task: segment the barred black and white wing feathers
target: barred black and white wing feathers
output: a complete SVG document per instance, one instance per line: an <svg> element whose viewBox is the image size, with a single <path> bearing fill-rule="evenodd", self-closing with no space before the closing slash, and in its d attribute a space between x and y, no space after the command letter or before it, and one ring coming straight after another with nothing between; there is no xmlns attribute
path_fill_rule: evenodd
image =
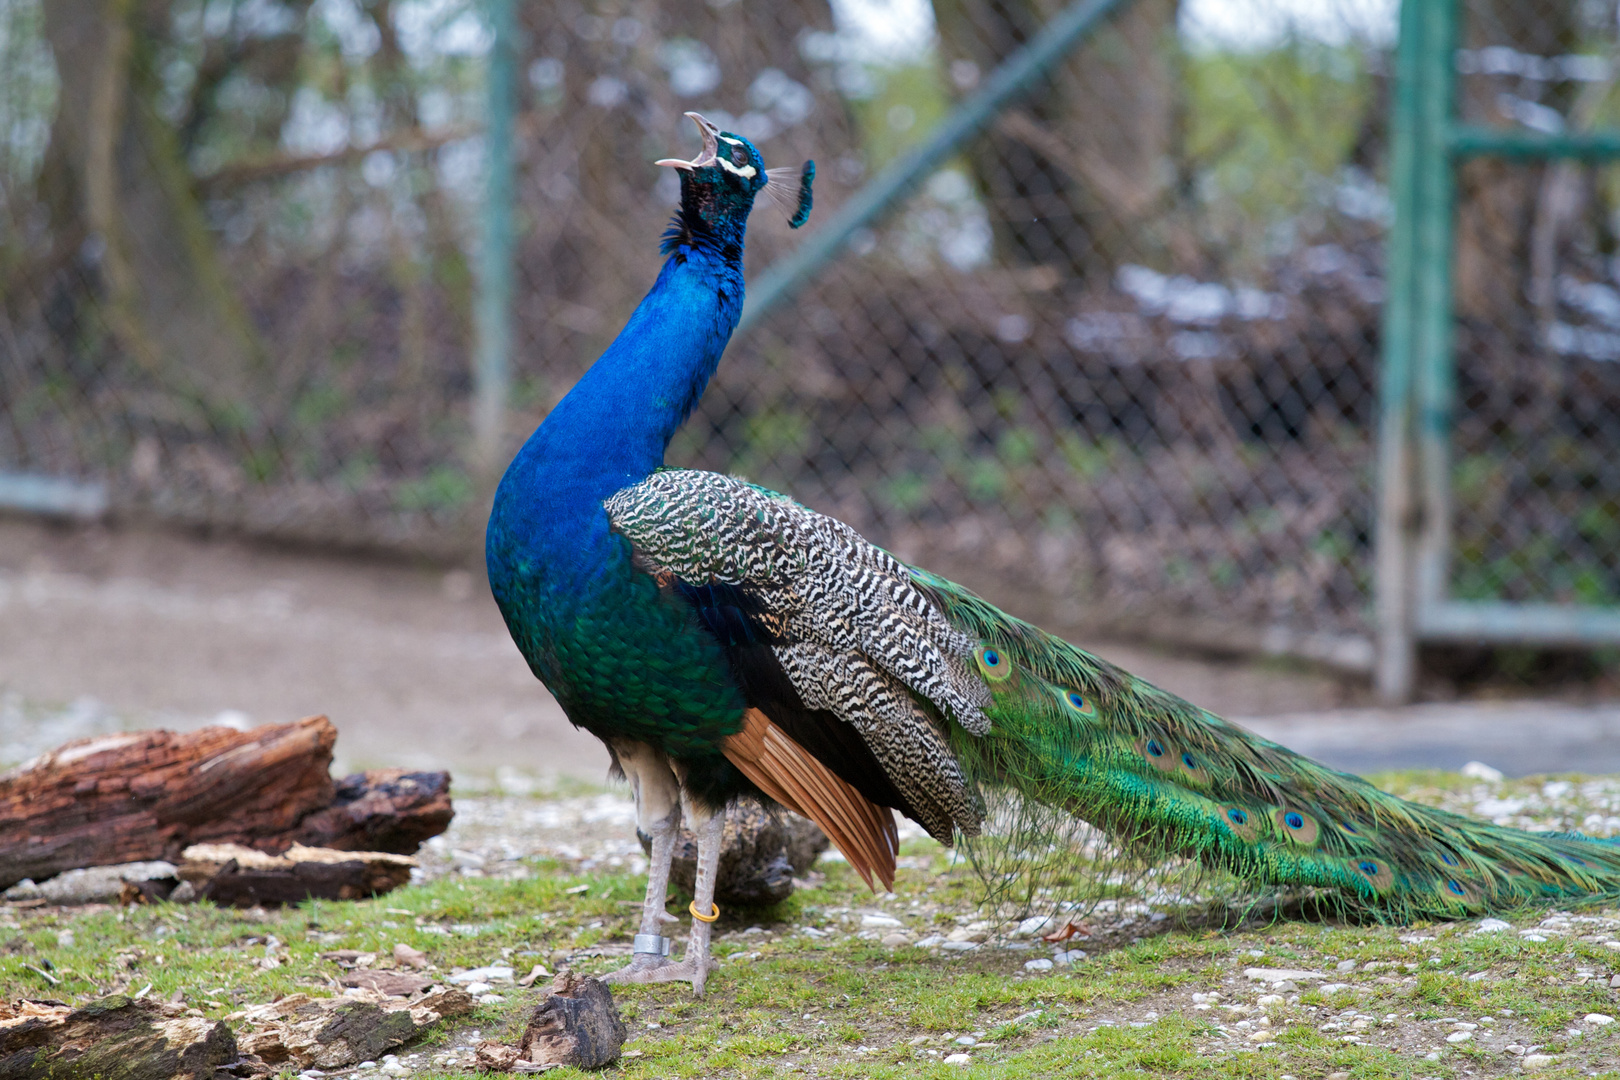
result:
<svg viewBox="0 0 1620 1080"><path fill-rule="evenodd" d="M949 746L944 716L977 735L988 732L990 693L970 665L975 641L953 627L914 582L906 567L844 525L779 495L734 478L693 470L664 470L614 495L605 505L614 527L631 542L641 566L684 596L726 647L748 700L879 805L895 806L947 843L956 829L973 836L981 823L977 804ZM882 780L871 776L865 756L878 764ZM838 726L858 734L859 749Z"/></svg>

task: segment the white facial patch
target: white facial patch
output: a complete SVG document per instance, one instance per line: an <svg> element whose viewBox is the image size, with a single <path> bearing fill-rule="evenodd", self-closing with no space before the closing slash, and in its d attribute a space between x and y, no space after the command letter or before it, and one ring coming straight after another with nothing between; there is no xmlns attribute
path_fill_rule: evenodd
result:
<svg viewBox="0 0 1620 1080"><path fill-rule="evenodd" d="M737 166L733 164L724 157L716 156L716 163L735 175L745 178L751 178L755 176L757 171L753 165ZM718 140L734 147L740 147L744 145L742 141L722 134L717 136Z"/></svg>

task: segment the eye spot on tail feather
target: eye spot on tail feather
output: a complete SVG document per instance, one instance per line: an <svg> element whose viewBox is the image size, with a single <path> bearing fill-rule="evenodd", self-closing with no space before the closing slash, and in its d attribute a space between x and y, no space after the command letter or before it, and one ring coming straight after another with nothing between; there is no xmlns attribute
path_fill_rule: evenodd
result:
<svg viewBox="0 0 1620 1080"><path fill-rule="evenodd" d="M1315 819L1310 815L1296 809L1279 808L1273 812L1273 820L1281 832L1294 842L1303 845L1315 845L1319 835L1319 828Z"/></svg>
<svg viewBox="0 0 1620 1080"><path fill-rule="evenodd" d="M1096 716L1095 709L1091 702L1076 690L1056 688L1057 695L1071 713L1088 717Z"/></svg>
<svg viewBox="0 0 1620 1080"><path fill-rule="evenodd" d="M1237 806L1226 806L1221 809L1222 818L1231 832L1240 839L1250 842L1257 840L1259 829L1255 816L1245 808Z"/></svg>
<svg viewBox="0 0 1620 1080"><path fill-rule="evenodd" d="M1161 772L1174 772L1180 768L1180 758L1161 739L1149 736L1137 741L1137 750L1150 766Z"/></svg>
<svg viewBox="0 0 1620 1080"><path fill-rule="evenodd" d="M1012 661L1003 653L990 645L978 650L975 655L977 665L984 676L994 681L1000 681L1009 677L1012 672Z"/></svg>
<svg viewBox="0 0 1620 1080"><path fill-rule="evenodd" d="M1393 870L1390 866L1377 860L1368 858L1352 860L1352 866L1359 875L1376 889L1381 891L1390 888L1394 882Z"/></svg>

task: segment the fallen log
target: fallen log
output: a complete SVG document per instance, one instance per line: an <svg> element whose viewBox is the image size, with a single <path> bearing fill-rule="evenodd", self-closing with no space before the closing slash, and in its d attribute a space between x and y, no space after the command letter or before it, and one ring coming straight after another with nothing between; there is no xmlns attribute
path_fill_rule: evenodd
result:
<svg viewBox="0 0 1620 1080"><path fill-rule="evenodd" d="M180 734L156 729L76 740L0 776L0 819L8 824L0 834L0 890L26 878L38 882L70 869L149 860L177 861L188 846L209 843L237 843L277 854L299 843L316 847L410 854L425 839L445 830L452 816L448 774L379 770L334 781L329 772L337 731L324 715L243 732L220 726Z"/></svg>
<svg viewBox="0 0 1620 1080"><path fill-rule="evenodd" d="M417 1037L444 1019L464 1015L476 1007L470 995L459 989L436 987L426 993L406 1000L364 990L338 998L313 998L299 992L272 1003L251 1008L226 1017L248 1030L239 1037L241 1048L273 1066L293 1065L302 1068L340 1068L378 1058L385 1052Z"/></svg>

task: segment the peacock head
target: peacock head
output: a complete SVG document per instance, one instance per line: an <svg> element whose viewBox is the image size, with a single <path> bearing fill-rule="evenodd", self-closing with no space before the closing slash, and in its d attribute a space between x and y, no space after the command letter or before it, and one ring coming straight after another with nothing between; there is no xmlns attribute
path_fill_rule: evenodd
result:
<svg viewBox="0 0 1620 1080"><path fill-rule="evenodd" d="M681 211L676 225L681 235L674 238L677 242L691 239L694 232L740 246L742 235L756 196L763 190L781 204L792 207L791 226L796 229L807 222L812 203L811 188L815 170L813 161L807 161L799 172L797 195L786 190L795 169L766 170L757 148L745 137L722 130L697 112L688 112L703 140L702 150L691 161L673 158L658 160L655 164L677 169L681 183Z"/></svg>

